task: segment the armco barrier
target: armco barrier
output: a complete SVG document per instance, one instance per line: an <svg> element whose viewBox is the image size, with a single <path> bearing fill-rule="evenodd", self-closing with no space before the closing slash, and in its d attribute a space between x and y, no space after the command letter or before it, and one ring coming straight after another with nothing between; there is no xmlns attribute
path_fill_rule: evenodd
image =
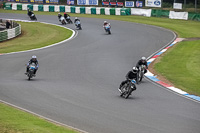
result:
<svg viewBox="0 0 200 133"><path fill-rule="evenodd" d="M188 13L187 15L187 12L173 12L168 10L154 9L150 9L132 8L118 8L100 7L82 7L59 5L41 5L33 4L35 5L30 4L12 3L12 5L11 7L11 3L6 3L4 9L10 10L8 9L17 10L27 10L27 6L28 7L32 10L37 11L58 12L81 13L79 14L89 14L108 15L137 15L151 17L151 16L156 17L163 17L175 19L183 19L188 20L186 19L200 21L200 14L196 13ZM179 14L183 14L185 13L186 15L187 16L183 16L183 15L179 17Z"/></svg>
<svg viewBox="0 0 200 133"><path fill-rule="evenodd" d="M12 25L16 26L15 25L17 26L11 29L6 29L2 31L0 31L0 42L13 38L21 34L21 25L16 23L17 22L13 22L14 24Z"/></svg>

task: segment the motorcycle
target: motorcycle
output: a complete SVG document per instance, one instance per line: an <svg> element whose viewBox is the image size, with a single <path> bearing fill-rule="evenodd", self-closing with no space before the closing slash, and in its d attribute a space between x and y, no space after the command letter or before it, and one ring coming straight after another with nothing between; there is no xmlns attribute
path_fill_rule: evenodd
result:
<svg viewBox="0 0 200 133"><path fill-rule="evenodd" d="M78 19L75 23L76 28L79 28L77 29L82 30L81 23Z"/></svg>
<svg viewBox="0 0 200 133"><path fill-rule="evenodd" d="M29 80L35 76L34 71L35 73L36 67L36 65L37 64L33 63L29 65L29 69L27 74L28 80Z"/></svg>
<svg viewBox="0 0 200 133"><path fill-rule="evenodd" d="M72 19L71 21L70 16L67 16L67 18L65 18L68 24L73 24Z"/></svg>
<svg viewBox="0 0 200 133"><path fill-rule="evenodd" d="M109 34L111 34L111 29L110 25L106 25L105 27L105 31Z"/></svg>
<svg viewBox="0 0 200 133"><path fill-rule="evenodd" d="M64 17L62 15L59 20L63 25L66 25L67 23Z"/></svg>
<svg viewBox="0 0 200 133"><path fill-rule="evenodd" d="M146 68L146 66L144 65L140 65L139 67L138 78L139 82L141 82L144 76L144 72Z"/></svg>
<svg viewBox="0 0 200 133"><path fill-rule="evenodd" d="M36 20L37 22L37 19L34 13L32 13L30 17L31 20Z"/></svg>
<svg viewBox="0 0 200 133"><path fill-rule="evenodd" d="M136 81L134 80L128 80L128 82L123 85L119 90L120 94L120 96L125 98L126 99L131 95L132 91L136 90L136 84L135 86Z"/></svg>

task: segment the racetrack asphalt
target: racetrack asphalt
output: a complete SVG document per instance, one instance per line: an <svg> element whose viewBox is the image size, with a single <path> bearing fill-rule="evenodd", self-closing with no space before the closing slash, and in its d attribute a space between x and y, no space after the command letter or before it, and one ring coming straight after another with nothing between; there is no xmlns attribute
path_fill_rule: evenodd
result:
<svg viewBox="0 0 200 133"><path fill-rule="evenodd" d="M153 84L148 80L144 79L140 85L137 85L137 90L133 92L129 99L124 99L119 96L118 88L121 81L125 79L125 75L132 67L136 65L137 61L143 56L147 57L167 44L174 40L174 35L171 31L157 27L127 22L108 20L112 25L111 35L107 35L104 30L102 25L104 20L92 18L80 18L82 24L83 30L79 30L77 37L69 41L59 45L45 49L30 52L6 55L0 56L0 99L38 114L57 121L80 129L92 133L200 133L200 104L191 100L185 98L157 85ZM39 69L36 77L29 82L24 74L25 70L25 65L32 55L37 55L39 62ZM51 23L60 25L57 16L44 16L36 14L38 21ZM0 17L5 18L29 20L28 16L24 14L10 14L0 13ZM65 25L71 29L75 29L74 25Z"/></svg>

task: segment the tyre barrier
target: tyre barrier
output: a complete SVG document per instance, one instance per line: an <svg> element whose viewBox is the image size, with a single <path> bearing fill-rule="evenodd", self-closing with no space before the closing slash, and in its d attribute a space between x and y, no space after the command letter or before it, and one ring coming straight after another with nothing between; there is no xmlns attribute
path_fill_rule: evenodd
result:
<svg viewBox="0 0 200 133"><path fill-rule="evenodd" d="M21 34L21 25L13 21L10 21L11 25L12 28L10 29L5 29L1 31L0 32L0 42L10 39L14 38L15 37L16 37ZM1 24L2 23L6 23L6 20L0 19Z"/></svg>
<svg viewBox="0 0 200 133"><path fill-rule="evenodd" d="M123 15L121 16L130 15L136 15L150 17L164 17L172 19L195 20L198 21L200 21L200 14L198 13L182 12L178 12L166 10L156 9L149 9L131 8L118 8L100 7L86 7L80 6L52 5L42 5L35 4L9 3L5 3L4 9L9 10L27 10L28 8L33 11L37 11L56 12L65 12L72 13L85 14L112 15Z"/></svg>

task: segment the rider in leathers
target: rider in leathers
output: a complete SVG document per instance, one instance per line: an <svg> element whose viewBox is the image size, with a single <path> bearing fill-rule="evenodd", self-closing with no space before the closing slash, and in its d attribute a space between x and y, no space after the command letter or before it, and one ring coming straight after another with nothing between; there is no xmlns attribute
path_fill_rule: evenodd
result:
<svg viewBox="0 0 200 133"><path fill-rule="evenodd" d="M144 65L146 66L144 73L146 73L148 68L147 62L145 57L142 57L142 59L138 61L137 65L136 66L139 70L139 66Z"/></svg>
<svg viewBox="0 0 200 133"><path fill-rule="evenodd" d="M121 82L119 89L120 93L121 91L121 87L130 80L134 80L132 79L137 80L137 75L138 69L135 67L133 67L133 69L127 73L126 78L126 80ZM134 86L134 90L136 90L136 86Z"/></svg>
<svg viewBox="0 0 200 133"><path fill-rule="evenodd" d="M37 70L38 70L39 64L36 56L34 54L31 59L29 61L27 65L26 72L25 74L27 74L29 70L29 66L30 64L35 63L36 64L36 68L33 74L35 75Z"/></svg>

